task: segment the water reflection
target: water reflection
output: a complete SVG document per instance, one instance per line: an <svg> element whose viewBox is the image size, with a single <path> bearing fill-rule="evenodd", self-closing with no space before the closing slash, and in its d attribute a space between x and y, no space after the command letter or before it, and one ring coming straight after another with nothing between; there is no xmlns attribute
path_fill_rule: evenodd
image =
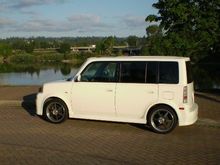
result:
<svg viewBox="0 0 220 165"><path fill-rule="evenodd" d="M66 79L75 75L78 69L78 66L76 66L68 64L45 65L30 65L18 64L14 65L8 64L1 64L0 67L0 84L3 85L40 85L46 82L48 82L62 79Z"/></svg>

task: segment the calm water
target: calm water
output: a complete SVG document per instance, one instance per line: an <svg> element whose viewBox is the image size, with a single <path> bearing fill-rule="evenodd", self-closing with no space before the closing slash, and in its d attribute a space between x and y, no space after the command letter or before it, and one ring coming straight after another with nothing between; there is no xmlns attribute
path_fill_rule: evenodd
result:
<svg viewBox="0 0 220 165"><path fill-rule="evenodd" d="M75 75L79 67L80 66L76 66L68 64L45 65L26 65L22 64L14 65L4 64L0 64L0 85L42 85L43 83L58 80L65 79L71 77ZM219 65L212 65L208 64L210 65L205 65L195 66L193 67L195 86L196 89L220 89L220 70Z"/></svg>
<svg viewBox="0 0 220 165"><path fill-rule="evenodd" d="M13 67L15 66L8 65L4 66L4 70L3 68L2 70L3 66L0 67L0 85L42 85L43 83L58 80L66 79L75 75L78 70L78 66L73 66L66 64L60 64L62 65L46 66L25 66L25 65L21 67L19 66Z"/></svg>
<svg viewBox="0 0 220 165"><path fill-rule="evenodd" d="M54 71L54 69L41 70L39 73L31 73L33 74L27 73L0 73L0 84L3 85L40 85L46 82L50 82L51 81L65 79L74 76L77 71L78 70L73 68L69 74L67 75L63 75L61 71Z"/></svg>

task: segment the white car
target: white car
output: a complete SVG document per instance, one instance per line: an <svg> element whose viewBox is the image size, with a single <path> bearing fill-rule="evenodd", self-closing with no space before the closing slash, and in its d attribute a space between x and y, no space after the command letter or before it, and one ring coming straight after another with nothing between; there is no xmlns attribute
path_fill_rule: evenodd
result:
<svg viewBox="0 0 220 165"><path fill-rule="evenodd" d="M78 72L73 78L66 80L53 82L44 84L37 96L36 106L38 115L43 115L49 121L53 123L58 123L62 122L68 118L73 118L97 120L146 124L150 126L152 130L158 133L167 133L173 130L177 125L182 126L193 124L198 119L198 106L194 101L194 93L193 80L191 70L190 59L183 57L153 56L138 56L134 57L112 57L90 58L82 65Z"/></svg>

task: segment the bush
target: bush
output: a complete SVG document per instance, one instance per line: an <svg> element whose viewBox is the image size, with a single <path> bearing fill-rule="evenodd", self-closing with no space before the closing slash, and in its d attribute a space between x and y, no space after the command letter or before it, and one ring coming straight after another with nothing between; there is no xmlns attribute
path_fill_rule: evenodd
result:
<svg viewBox="0 0 220 165"><path fill-rule="evenodd" d="M35 63L37 60L35 56L28 54L20 54L18 55L14 55L10 57L9 56L9 61L13 63Z"/></svg>
<svg viewBox="0 0 220 165"><path fill-rule="evenodd" d="M61 62L63 59L63 55L61 54L45 54L37 56L37 61L40 62L46 63L49 62L49 63L52 62Z"/></svg>

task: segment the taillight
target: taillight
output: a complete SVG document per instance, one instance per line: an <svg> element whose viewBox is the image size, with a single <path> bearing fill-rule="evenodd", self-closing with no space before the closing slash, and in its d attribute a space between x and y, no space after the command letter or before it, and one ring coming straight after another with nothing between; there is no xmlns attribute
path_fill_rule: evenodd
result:
<svg viewBox="0 0 220 165"><path fill-rule="evenodd" d="M188 99L187 86L184 86L183 91L183 103L187 103Z"/></svg>

